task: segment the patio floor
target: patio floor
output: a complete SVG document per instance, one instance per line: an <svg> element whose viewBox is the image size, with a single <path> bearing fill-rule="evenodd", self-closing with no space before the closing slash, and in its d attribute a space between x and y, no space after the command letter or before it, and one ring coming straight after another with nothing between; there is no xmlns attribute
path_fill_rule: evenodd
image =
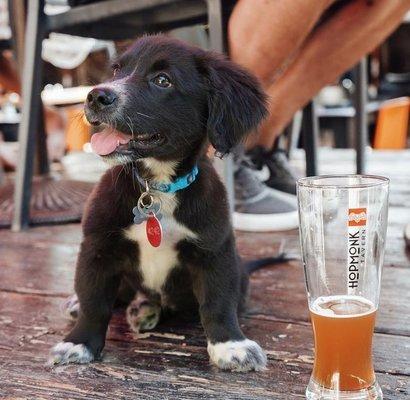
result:
<svg viewBox="0 0 410 400"><path fill-rule="evenodd" d="M59 312L60 303L72 292L74 267L81 236L79 223L67 225L36 227L22 233L12 233L7 230L0 230L0 399L260 399L291 399L304 398L304 391L312 369L313 351L312 333L309 321L301 263L297 261L270 267L255 273L251 280L251 299L248 314L240 321L244 331L250 338L257 340L268 353L268 371L248 374L221 372L209 365L205 339L200 325L175 322L161 325L153 332L137 336L129 331L121 310L116 312L111 323L103 361L81 366L73 365L51 369L45 366L49 348L63 337L70 325ZM410 152L392 153L370 153L369 172L392 177L391 204L381 302L374 343L375 368L386 399L409 399L410 393L410 253L406 252L402 235L404 224L410 221ZM240 253L247 259L274 254L282 242L287 252L299 255L297 231L282 233L252 234L237 233ZM352 151L321 151L321 173L353 172ZM294 164L301 165L299 157Z"/></svg>

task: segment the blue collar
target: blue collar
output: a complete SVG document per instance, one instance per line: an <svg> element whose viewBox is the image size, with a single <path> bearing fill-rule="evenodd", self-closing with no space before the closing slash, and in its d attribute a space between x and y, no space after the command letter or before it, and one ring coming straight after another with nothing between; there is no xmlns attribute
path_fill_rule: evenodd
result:
<svg viewBox="0 0 410 400"><path fill-rule="evenodd" d="M149 188L155 190L165 193L174 193L178 191L186 188L192 184L195 181L199 171L196 164L191 171L187 174L181 177L176 178L173 182L167 183L163 182L151 181L148 184ZM146 183L144 179L139 176L135 168L134 170L134 175L141 185L145 186Z"/></svg>

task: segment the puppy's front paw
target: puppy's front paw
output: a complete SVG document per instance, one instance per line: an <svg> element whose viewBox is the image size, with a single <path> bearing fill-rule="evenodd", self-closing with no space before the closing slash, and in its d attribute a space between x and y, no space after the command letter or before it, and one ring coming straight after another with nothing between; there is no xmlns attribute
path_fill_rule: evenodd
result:
<svg viewBox="0 0 410 400"><path fill-rule="evenodd" d="M239 341L230 341L217 343L213 344L208 341L208 354L209 352L211 362L222 369L240 372L253 371L260 371L265 369L267 361L266 355L260 346L254 341L247 339Z"/></svg>
<svg viewBox="0 0 410 400"><path fill-rule="evenodd" d="M71 342L60 342L52 348L51 353L49 360L49 365L60 365L72 363L83 364L88 363L94 360L94 356L87 346L83 344L75 344Z"/></svg>

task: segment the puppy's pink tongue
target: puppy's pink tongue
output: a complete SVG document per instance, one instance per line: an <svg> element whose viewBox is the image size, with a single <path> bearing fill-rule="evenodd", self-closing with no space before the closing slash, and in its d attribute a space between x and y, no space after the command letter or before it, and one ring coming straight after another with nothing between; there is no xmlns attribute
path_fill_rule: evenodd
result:
<svg viewBox="0 0 410 400"><path fill-rule="evenodd" d="M129 142L131 138L128 136L118 131L108 128L91 136L91 146L93 151L99 155L107 155L115 151L119 144L125 144Z"/></svg>

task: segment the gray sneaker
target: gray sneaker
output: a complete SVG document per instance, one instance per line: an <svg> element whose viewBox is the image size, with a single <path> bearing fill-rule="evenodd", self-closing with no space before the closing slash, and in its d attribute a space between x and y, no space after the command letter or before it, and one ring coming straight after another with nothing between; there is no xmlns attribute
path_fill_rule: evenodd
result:
<svg viewBox="0 0 410 400"><path fill-rule="evenodd" d="M233 224L235 229L254 232L279 231L293 229L298 227L298 217L296 196L292 195L270 188L260 181L257 177L254 170L245 158L236 162L234 175L235 181L235 211L233 217Z"/></svg>
<svg viewBox="0 0 410 400"><path fill-rule="evenodd" d="M284 150L278 149L267 151L258 145L247 153L247 154L255 166L258 179L271 188L276 189L291 194L296 194L296 183L297 179L289 163Z"/></svg>

